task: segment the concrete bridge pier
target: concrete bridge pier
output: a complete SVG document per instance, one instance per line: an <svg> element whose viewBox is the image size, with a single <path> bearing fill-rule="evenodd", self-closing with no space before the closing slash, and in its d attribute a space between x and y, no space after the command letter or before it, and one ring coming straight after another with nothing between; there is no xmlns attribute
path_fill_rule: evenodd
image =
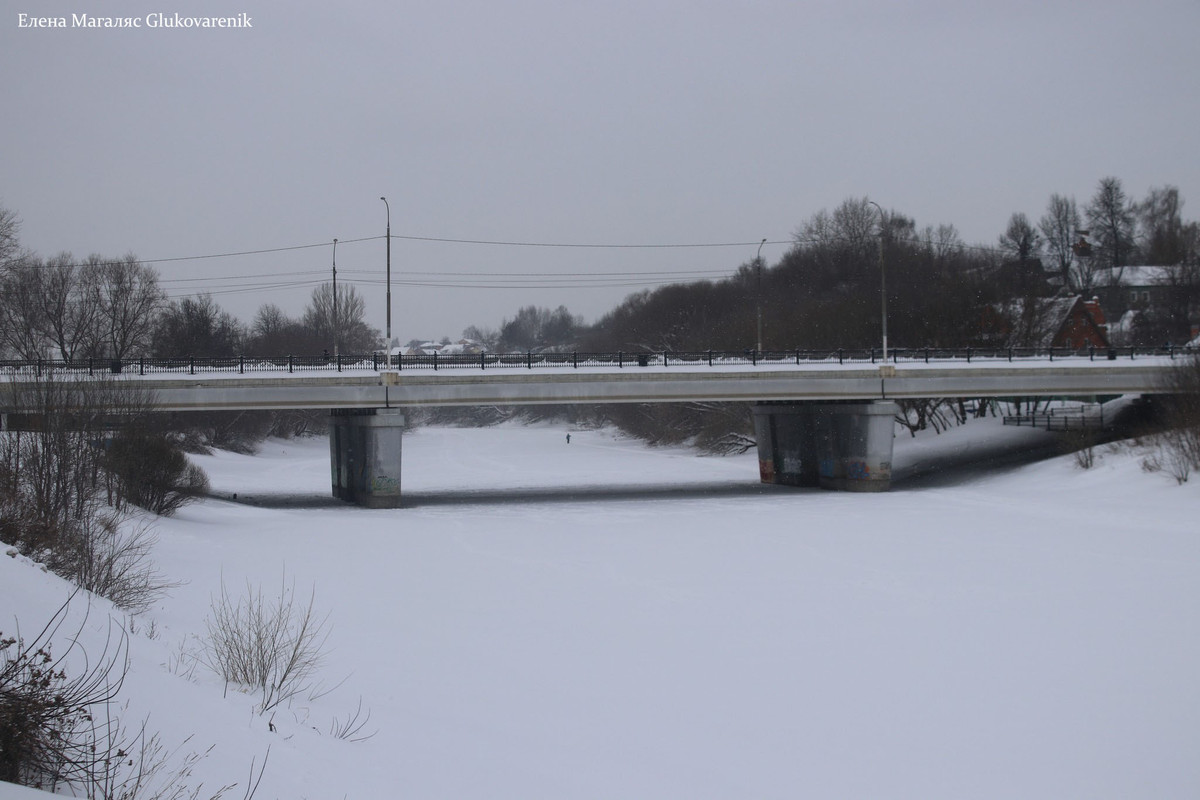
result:
<svg viewBox="0 0 1200 800"><path fill-rule="evenodd" d="M362 409L335 409L331 411L329 427L332 491L334 497L369 508L395 508L400 506L400 490L402 439L405 418L398 408L366 408Z"/></svg>
<svg viewBox="0 0 1200 800"><path fill-rule="evenodd" d="M848 491L885 491L890 488L896 407L893 401L759 403L753 408L761 482Z"/></svg>

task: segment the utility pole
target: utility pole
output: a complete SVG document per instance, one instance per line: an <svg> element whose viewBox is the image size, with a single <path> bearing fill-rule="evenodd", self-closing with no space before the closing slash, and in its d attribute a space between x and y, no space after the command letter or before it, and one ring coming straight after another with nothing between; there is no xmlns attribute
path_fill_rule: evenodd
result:
<svg viewBox="0 0 1200 800"><path fill-rule="evenodd" d="M333 242L332 273L333 307L332 312L333 328L334 352L335 360L339 354L339 333L338 304L337 285L336 278L337 274L336 269L336 246L338 239L334 237Z"/></svg>
<svg viewBox="0 0 1200 800"><path fill-rule="evenodd" d="M885 216L882 209L876 202L868 200L868 203L875 206L879 212L880 237L878 250L881 287L882 348L882 361L886 365L888 355L887 310L886 278L884 254Z"/></svg>
<svg viewBox="0 0 1200 800"><path fill-rule="evenodd" d="M387 241L386 258L386 334L387 363L389 370L391 365L392 329L391 321L392 303L391 299L390 262L390 207L386 197L380 196L387 210L387 220L386 237Z"/></svg>
<svg viewBox="0 0 1200 800"><path fill-rule="evenodd" d="M755 262L756 266L756 298L757 320L757 330L756 351L761 353L763 349L762 318L762 268L761 249L768 239L764 238L760 243L756 256Z"/></svg>

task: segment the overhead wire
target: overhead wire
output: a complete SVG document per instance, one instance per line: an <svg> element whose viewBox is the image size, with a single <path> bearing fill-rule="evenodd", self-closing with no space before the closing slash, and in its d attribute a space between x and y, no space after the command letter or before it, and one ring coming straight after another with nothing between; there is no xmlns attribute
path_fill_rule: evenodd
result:
<svg viewBox="0 0 1200 800"><path fill-rule="evenodd" d="M592 289L666 285L683 281L717 280L736 276L737 269L640 270L607 272L529 272L489 271L475 272L399 271L391 281L399 285L427 288L460 289ZM763 244L808 246L850 241L844 237L824 238L795 236L786 240L711 242L639 243L555 242L444 237L393 234L392 238L407 241L494 247L633 250L748 248ZM312 276L324 275L323 268L228 275L159 279L170 297L194 297L202 294L225 295L307 288L325 282ZM135 259L138 264L151 265L276 254L331 247L332 241L305 244L164 258ZM362 276L358 280L348 279L348 283L381 284L382 270L344 269L342 273ZM1000 252L1000 248L954 242L946 247L952 251ZM385 235L337 240L343 245L383 240ZM89 262L65 265L41 262L40 267L81 266ZM276 278L270 282L248 283L243 281L263 278Z"/></svg>

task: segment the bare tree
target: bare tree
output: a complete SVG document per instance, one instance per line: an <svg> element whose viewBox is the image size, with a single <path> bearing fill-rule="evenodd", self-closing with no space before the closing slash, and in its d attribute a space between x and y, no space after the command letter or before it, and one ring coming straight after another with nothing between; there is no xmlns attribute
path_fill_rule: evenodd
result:
<svg viewBox="0 0 1200 800"><path fill-rule="evenodd" d="M43 318L40 312L44 290L40 261L29 254L6 262L0 275L0 346L22 359L32 360L42 356L47 340Z"/></svg>
<svg viewBox="0 0 1200 800"><path fill-rule="evenodd" d="M1021 212L1012 213L1004 234L999 237L999 246L1008 258L1023 263L1031 262L1039 259L1042 247L1042 239L1040 233L1030 222L1025 214Z"/></svg>
<svg viewBox="0 0 1200 800"><path fill-rule="evenodd" d="M252 323L250 332L253 337L268 338L282 334L293 321L276 305L271 302L260 307Z"/></svg>
<svg viewBox="0 0 1200 800"><path fill-rule="evenodd" d="M869 199L864 197L844 200L834 211L832 217L833 226L837 236L856 250L867 251L875 247L877 226L879 220L877 212L872 208Z"/></svg>
<svg viewBox="0 0 1200 800"><path fill-rule="evenodd" d="M1085 210L1091 234L1095 239L1096 258L1100 269L1109 269L1112 280L1119 278L1119 268L1129 265L1135 252L1134 227L1134 206L1127 198L1120 180L1114 177L1105 177L1100 182L1095 194Z"/></svg>
<svg viewBox="0 0 1200 800"><path fill-rule="evenodd" d="M0 205L0 266L19 253L19 240L20 220L16 213Z"/></svg>
<svg viewBox="0 0 1200 800"><path fill-rule="evenodd" d="M153 340L153 351L156 357L180 357L189 356L212 357L232 357L241 351L245 335L243 327L234 317L219 307L208 293L194 298L186 297L172 303L161 312L156 325Z"/></svg>
<svg viewBox="0 0 1200 800"><path fill-rule="evenodd" d="M316 346L312 332L305 329L301 322L290 317L276 305L268 303L260 307L250 327L245 345L245 352L260 355L275 355L293 353L311 352Z"/></svg>
<svg viewBox="0 0 1200 800"><path fill-rule="evenodd" d="M1008 290L1024 297L1031 297L1044 293L1045 283L1040 256L1042 244L1040 233L1030 222L1024 213L1019 212L1012 214L1004 234L999 237L999 247L1006 257L1003 270L1008 274Z"/></svg>
<svg viewBox="0 0 1200 800"><path fill-rule="evenodd" d="M946 259L960 250L963 244L958 231L954 225L941 224L936 226L926 226L922 234L922 241L926 249L934 259L940 261Z"/></svg>
<svg viewBox="0 0 1200 800"><path fill-rule="evenodd" d="M1183 202L1176 187L1164 186L1150 189L1145 199L1136 206L1137 219L1145 252L1145 263L1153 265L1164 265L1173 266L1181 263L1187 258L1187 243L1181 213Z"/></svg>
<svg viewBox="0 0 1200 800"><path fill-rule="evenodd" d="M101 350L100 287L100 272L95 263L76 264L71 253L62 253L45 262L42 268L42 286L40 314L46 335L64 360L71 361L83 356L99 355Z"/></svg>
<svg viewBox="0 0 1200 800"><path fill-rule="evenodd" d="M1064 286L1075 291L1084 291L1084 287L1080 286L1072 269L1075 260L1073 248L1077 241L1078 233L1081 227L1081 219L1074 199L1057 194L1052 194L1048 202L1046 212L1039 221L1039 228L1044 240L1045 249L1052 264L1052 268L1057 272Z"/></svg>
<svg viewBox="0 0 1200 800"><path fill-rule="evenodd" d="M554 310L530 305L521 308L512 320L505 319L501 326L497 347L502 350L515 351L558 349L570 348L574 343L583 324L582 318L572 315L564 305Z"/></svg>
<svg viewBox="0 0 1200 800"><path fill-rule="evenodd" d="M100 276L99 303L100 315L109 356L120 361L148 349L155 321L166 297L160 288L156 271L138 261L134 255L130 254L119 260L104 260L94 255L88 263L98 263Z"/></svg>
<svg viewBox="0 0 1200 800"><path fill-rule="evenodd" d="M315 338L313 347L333 351L336 345L341 352L352 353L366 353L378 346L381 336L378 330L369 326L365 320L365 301L353 285L344 286L339 290L335 309L332 284L326 283L314 289L301 323Z"/></svg>

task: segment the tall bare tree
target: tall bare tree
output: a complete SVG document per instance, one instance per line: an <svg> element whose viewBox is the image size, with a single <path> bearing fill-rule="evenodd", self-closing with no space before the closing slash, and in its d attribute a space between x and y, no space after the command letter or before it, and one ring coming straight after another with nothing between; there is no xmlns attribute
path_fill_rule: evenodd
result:
<svg viewBox="0 0 1200 800"><path fill-rule="evenodd" d="M30 254L7 260L0 275L0 342L5 350L19 358L30 360L43 357L47 338L41 313L41 303L44 292L41 261Z"/></svg>
<svg viewBox="0 0 1200 800"><path fill-rule="evenodd" d="M1128 200L1120 180L1114 177L1104 177L1100 182L1095 194L1085 210L1091 234L1095 241L1095 258L1100 269L1109 269L1112 280L1118 280L1120 268L1131 264L1135 251L1134 226L1134 205Z"/></svg>
<svg viewBox="0 0 1200 800"><path fill-rule="evenodd" d="M1051 267L1059 276L1064 286L1074 291L1084 291L1077 277L1074 273L1075 257L1073 247L1077 241L1078 233L1081 228L1081 218L1074 199L1057 194L1052 194L1048 202L1046 212L1039 220L1039 229L1043 237L1045 250L1051 263Z"/></svg>
<svg viewBox="0 0 1200 800"><path fill-rule="evenodd" d="M372 350L380 344L381 332L365 323L365 300L353 285L345 285L339 289L335 308L332 283L325 283L314 290L302 319L302 324L314 336L313 347L333 351L336 346L342 353L364 353Z"/></svg>
<svg viewBox="0 0 1200 800"><path fill-rule="evenodd" d="M19 243L20 218L12 211L0 205L0 354L26 358L35 358L41 354L42 332L36 321L36 311L41 290L39 265L33 254L21 254Z"/></svg>
<svg viewBox="0 0 1200 800"><path fill-rule="evenodd" d="M1009 259L1024 263L1031 262L1040 258L1042 247L1042 239L1038 229L1033 226L1023 212L1012 213L1004 234L999 237L999 246Z"/></svg>
<svg viewBox="0 0 1200 800"><path fill-rule="evenodd" d="M153 339L153 352L156 357L231 357L240 354L245 337L243 326L231 315L219 307L209 294L205 294L198 297L186 297L172 303L163 310L157 321Z"/></svg>
<svg viewBox="0 0 1200 800"><path fill-rule="evenodd" d="M931 256L940 261L948 258L959 251L963 244L958 231L953 224L940 224L936 226L929 225L924 228L921 235L922 242Z"/></svg>
<svg viewBox="0 0 1200 800"><path fill-rule="evenodd" d="M97 256L90 257L88 262L98 264L100 277L99 308L108 355L117 360L127 359L148 349L157 316L165 301L165 296L158 284L157 272L147 265L141 263L131 254L117 260L105 260Z"/></svg>
<svg viewBox="0 0 1200 800"><path fill-rule="evenodd" d="M16 213L0 205L0 266L10 259L16 256L19 251L19 240L20 220Z"/></svg>
<svg viewBox="0 0 1200 800"><path fill-rule="evenodd" d="M1187 258L1187 245L1181 213L1183 202L1177 187L1167 185L1150 189L1145 199L1136 206L1137 219L1145 253L1146 264L1172 266L1180 264Z"/></svg>
<svg viewBox="0 0 1200 800"><path fill-rule="evenodd" d="M40 314L46 335L64 360L71 361L81 357L99 355L102 348L100 309L100 271L95 263L76 264L71 253L62 253L44 262L41 279L42 287Z"/></svg>

